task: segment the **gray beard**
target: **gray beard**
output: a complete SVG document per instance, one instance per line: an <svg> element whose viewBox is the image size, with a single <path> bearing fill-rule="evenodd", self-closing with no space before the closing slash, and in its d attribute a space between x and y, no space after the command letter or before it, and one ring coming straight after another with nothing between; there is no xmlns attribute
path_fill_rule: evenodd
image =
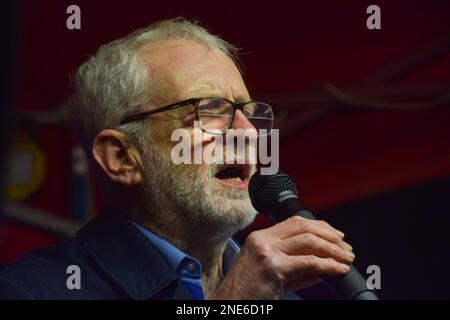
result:
<svg viewBox="0 0 450 320"><path fill-rule="evenodd" d="M214 175L221 165L213 164L208 166L206 174L202 174L200 165L181 164L175 165L171 160L170 156L158 150L150 142L144 150L144 169L143 196L145 209L152 224L161 230L171 230L180 233L204 235L209 232L214 237L221 239L229 238L238 231L248 226L254 219L257 213L251 204L247 191L226 187L216 182ZM251 169L252 175L256 169L254 164Z"/></svg>

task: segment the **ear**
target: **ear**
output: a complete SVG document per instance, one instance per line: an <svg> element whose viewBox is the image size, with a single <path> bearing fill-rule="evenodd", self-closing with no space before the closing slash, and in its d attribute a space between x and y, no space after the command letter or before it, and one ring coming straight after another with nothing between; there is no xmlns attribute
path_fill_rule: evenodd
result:
<svg viewBox="0 0 450 320"><path fill-rule="evenodd" d="M100 132L94 139L92 150L94 158L99 165L110 179L121 184L129 186L134 186L139 185L142 181L142 160L138 151L134 145L127 140L125 134L115 130L107 129Z"/></svg>

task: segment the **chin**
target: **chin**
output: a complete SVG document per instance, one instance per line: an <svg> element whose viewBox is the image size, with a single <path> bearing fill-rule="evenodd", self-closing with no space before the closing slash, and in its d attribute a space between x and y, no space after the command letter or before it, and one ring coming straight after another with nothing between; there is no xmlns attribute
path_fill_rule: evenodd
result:
<svg viewBox="0 0 450 320"><path fill-rule="evenodd" d="M222 220L224 224L229 224L234 230L236 232L243 229L252 223L257 215L257 211L250 205L250 201L247 196L245 199L228 199L227 204L222 207L219 214L222 216Z"/></svg>

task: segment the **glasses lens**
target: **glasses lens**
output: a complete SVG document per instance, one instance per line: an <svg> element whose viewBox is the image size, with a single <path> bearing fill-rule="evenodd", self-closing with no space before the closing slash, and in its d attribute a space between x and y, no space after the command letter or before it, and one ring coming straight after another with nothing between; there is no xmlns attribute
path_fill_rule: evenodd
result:
<svg viewBox="0 0 450 320"><path fill-rule="evenodd" d="M257 102L252 102L244 105L244 114L255 128L256 128L261 136L267 135L271 132L273 124L273 112L271 106L265 103Z"/></svg>
<svg viewBox="0 0 450 320"><path fill-rule="evenodd" d="M199 102L198 106L198 110L199 120L201 121L202 129L206 132L215 134L219 133L224 133L229 126L232 118L233 106L228 102L224 100L218 99L204 99Z"/></svg>

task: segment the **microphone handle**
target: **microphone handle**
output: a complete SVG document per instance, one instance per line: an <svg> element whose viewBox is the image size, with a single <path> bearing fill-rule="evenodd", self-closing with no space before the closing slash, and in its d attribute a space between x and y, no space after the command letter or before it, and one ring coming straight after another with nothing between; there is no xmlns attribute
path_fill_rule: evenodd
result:
<svg viewBox="0 0 450 320"><path fill-rule="evenodd" d="M355 267L350 263L350 270L344 276L324 276L322 277L327 285L334 293L338 297L347 300L378 300L378 298L373 290L368 288L366 281ZM278 215L274 217L277 222L280 222L291 216L297 215L307 219L316 220L315 216L309 211L304 208L297 197L289 197L282 201L283 207L289 209L281 212L286 212L285 214Z"/></svg>

